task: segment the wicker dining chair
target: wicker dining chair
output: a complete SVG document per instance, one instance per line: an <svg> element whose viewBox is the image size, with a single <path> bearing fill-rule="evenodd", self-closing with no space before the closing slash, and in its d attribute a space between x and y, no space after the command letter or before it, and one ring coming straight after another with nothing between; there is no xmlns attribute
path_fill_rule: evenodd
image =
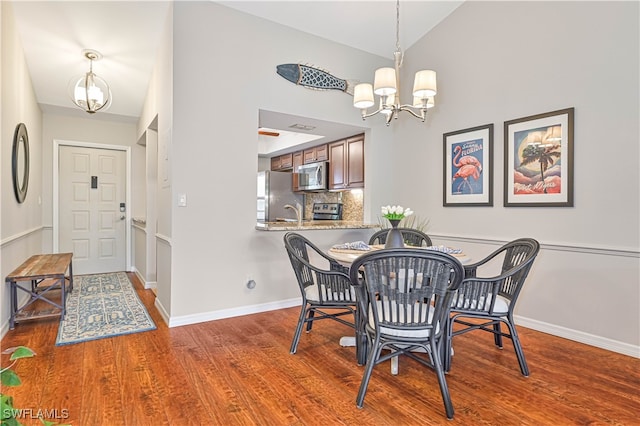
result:
<svg viewBox="0 0 640 426"><path fill-rule="evenodd" d="M464 276L464 271L460 262L450 255L436 251L407 248L374 251L358 257L352 264L350 270L351 283L358 289L358 307L361 317L361 323L366 335L367 359L365 370L356 400L357 407L362 408L373 368L377 365L400 355L409 357L433 369L437 377L445 408L447 418L453 418L454 412L441 360L443 345L447 345L446 327L453 293L459 286ZM402 397L400 391L393 398ZM383 354L383 349L391 352Z"/></svg>
<svg viewBox="0 0 640 426"><path fill-rule="evenodd" d="M451 315L448 327L449 340L458 335L475 330L483 330L494 334L494 344L502 350L502 337L511 338L520 367L521 372L525 377L529 376L529 371L513 318L514 310L518 297L540 248L538 241L531 238L522 238L507 243L480 261L465 266L465 279L452 298ZM497 274L490 277L482 277L478 272L492 267L501 271ZM445 370L449 371L451 364L451 346L447 345L445 359ZM509 332L503 332L501 328L503 322L507 327Z"/></svg>
<svg viewBox="0 0 640 426"><path fill-rule="evenodd" d="M306 238L297 233L291 232L284 235L284 244L289 257L298 282L302 298L301 310L291 346L290 353L295 355L304 324L309 333L315 320L331 319L355 329L356 294L348 275L349 268L342 265L324 253ZM342 316L352 316L353 321L345 320ZM327 266L318 263L326 261ZM326 312L328 308L332 312Z"/></svg>
<svg viewBox="0 0 640 426"><path fill-rule="evenodd" d="M426 246L433 246L432 241L430 237L423 232L413 228L398 228L402 234L404 242L408 245L417 247ZM389 229L383 229L374 233L370 238L369 243L370 245L385 244Z"/></svg>

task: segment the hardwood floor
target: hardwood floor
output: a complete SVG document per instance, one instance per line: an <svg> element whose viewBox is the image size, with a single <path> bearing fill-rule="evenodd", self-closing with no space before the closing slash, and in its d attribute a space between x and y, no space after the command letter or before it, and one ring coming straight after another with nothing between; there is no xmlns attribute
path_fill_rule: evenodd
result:
<svg viewBox="0 0 640 426"><path fill-rule="evenodd" d="M375 368L362 410L354 404L364 369L355 363L355 349L339 347L338 340L352 330L335 322L318 322L311 333L302 335L297 354L289 355L289 348L299 309L293 308L168 329L153 305L155 295L142 287L134 275L128 274L158 327L153 331L59 347L54 346L57 333L58 320L45 320L19 324L1 342L3 348L19 345L29 346L38 353L35 358L19 360L16 370L23 382L20 387L1 389L14 397L14 404L35 414L39 408L69 418L56 420L76 425L429 425L448 424L471 425L640 425L640 360L527 329L519 329L531 372L530 378L522 378L510 340L502 351L495 348L488 333L473 332L454 338L455 356L447 379L456 413L453 420L447 421L434 372L412 360L401 358L399 376L393 376L384 364ZM41 424L34 419L22 419L23 424ZM2 355L2 366L8 365L8 356Z"/></svg>

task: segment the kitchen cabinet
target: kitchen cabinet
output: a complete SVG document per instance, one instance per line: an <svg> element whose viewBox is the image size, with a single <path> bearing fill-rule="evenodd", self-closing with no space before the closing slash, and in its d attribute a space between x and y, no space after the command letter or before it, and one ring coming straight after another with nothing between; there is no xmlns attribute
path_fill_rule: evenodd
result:
<svg viewBox="0 0 640 426"><path fill-rule="evenodd" d="M299 191L299 176L297 173L297 167L303 164L303 151L298 151L293 153L292 160L292 166L293 170L292 177L293 181L292 185L294 191Z"/></svg>
<svg viewBox="0 0 640 426"><path fill-rule="evenodd" d="M289 169L293 168L293 153L288 153L290 154L285 154L271 158L271 170L274 171Z"/></svg>
<svg viewBox="0 0 640 426"><path fill-rule="evenodd" d="M276 171L280 169L281 167L281 163L280 156L276 156L271 158L271 168L269 168L273 171Z"/></svg>
<svg viewBox="0 0 640 426"><path fill-rule="evenodd" d="M292 159L292 163L293 173L297 172L297 167L303 164L304 163L303 158L303 151L297 151L292 154L293 158Z"/></svg>
<svg viewBox="0 0 640 426"><path fill-rule="evenodd" d="M364 136L363 134L329 144L328 148L329 154L329 189L334 190L343 189L364 188Z"/></svg>
<svg viewBox="0 0 640 426"><path fill-rule="evenodd" d="M328 161L329 157L328 152L328 145L326 144L321 145L310 148L292 153L276 156L271 158L271 171L278 171L287 170L291 169L296 173L297 166L322 161Z"/></svg>
<svg viewBox="0 0 640 426"><path fill-rule="evenodd" d="M306 149L303 151L304 159L303 157L304 164L307 164L315 162L323 161L327 161L329 157L328 154L328 145L326 144L321 145Z"/></svg>

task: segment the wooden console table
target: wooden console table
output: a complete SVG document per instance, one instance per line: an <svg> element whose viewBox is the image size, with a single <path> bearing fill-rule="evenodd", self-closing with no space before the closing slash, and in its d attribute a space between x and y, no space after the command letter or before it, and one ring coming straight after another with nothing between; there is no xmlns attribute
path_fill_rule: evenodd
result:
<svg viewBox="0 0 640 426"><path fill-rule="evenodd" d="M33 255L6 277L5 282L11 286L11 306L10 329L14 329L16 322L34 319L59 316L63 319L66 312L66 293L73 290L72 253ZM24 310L37 300L40 300L53 306L49 309L39 310ZM22 306L18 308L18 288L30 295L29 300ZM60 304L49 298L51 290L60 290ZM24 281L30 281L29 287L18 284ZM69 273L68 277L65 276L67 269ZM65 285L68 279L69 285Z"/></svg>

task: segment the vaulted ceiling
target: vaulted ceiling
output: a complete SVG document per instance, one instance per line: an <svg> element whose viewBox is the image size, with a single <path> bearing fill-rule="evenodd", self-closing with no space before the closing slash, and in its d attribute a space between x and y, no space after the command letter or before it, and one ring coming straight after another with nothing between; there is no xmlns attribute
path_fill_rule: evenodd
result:
<svg viewBox="0 0 640 426"><path fill-rule="evenodd" d="M68 92L70 78L87 72L90 62L82 56L82 49L95 49L103 55L102 59L94 64L94 71L110 84L113 95L113 102L109 110L99 114L109 114L110 118L135 121L141 112L161 33L165 24L169 3L164 1L13 1L13 7L17 25L38 102L44 110L73 111L82 117L87 114L72 105ZM375 54L391 58L395 47L396 4L393 0L370 1L324 1L301 0L297 1L221 1L220 4ZM460 5L463 1L407 1L400 4L401 46L405 50Z"/></svg>

